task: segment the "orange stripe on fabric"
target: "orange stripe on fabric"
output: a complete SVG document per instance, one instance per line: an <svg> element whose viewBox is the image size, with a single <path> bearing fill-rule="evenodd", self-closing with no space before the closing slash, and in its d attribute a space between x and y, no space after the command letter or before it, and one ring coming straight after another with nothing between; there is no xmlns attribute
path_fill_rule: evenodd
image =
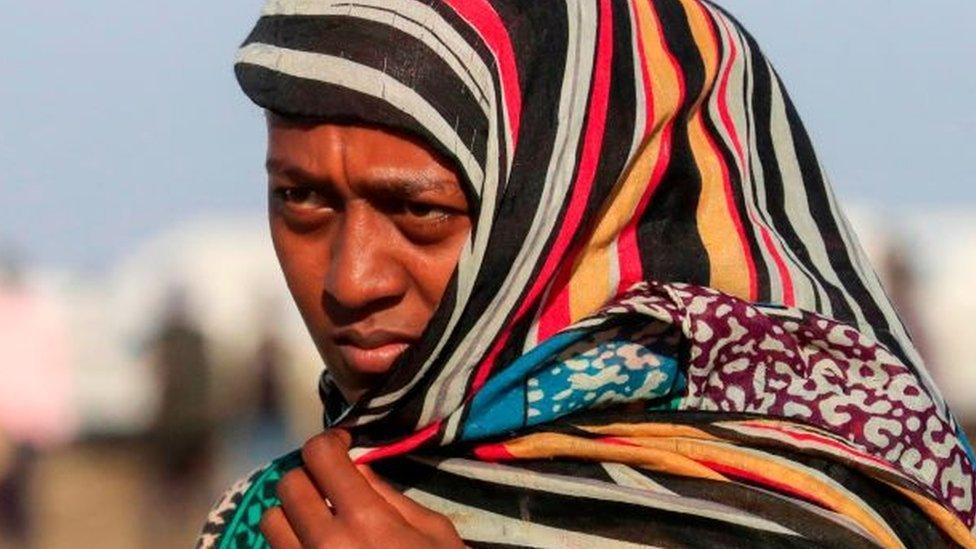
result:
<svg viewBox="0 0 976 549"><path fill-rule="evenodd" d="M713 435L694 427L685 425L664 423L617 423L604 425L575 425L576 427L590 433L618 437L640 437L644 438L657 437L678 437L705 440L721 440Z"/></svg>
<svg viewBox="0 0 976 549"><path fill-rule="evenodd" d="M729 52L720 87L718 105L723 124L732 141L741 169L743 185L747 184L745 180L749 179L749 161L746 156L728 106L728 86L736 58L740 55L736 38L726 18L718 17L728 41ZM782 303L792 307L795 303L792 277L784 261L780 252L770 235L770 231L766 224L747 203L748 216L752 225L758 228L764 245L772 259L782 284ZM753 272L752 280L754 287L758 281ZM753 295L757 293L753 286ZM744 63L739 66L744 69Z"/></svg>
<svg viewBox="0 0 976 549"><path fill-rule="evenodd" d="M707 94L713 89L719 68L718 47L712 26L704 9L697 0L680 0L684 7L694 40L698 48L704 65L705 79L701 94L696 103L688 128L692 151L701 176L701 190L697 212L697 222L699 233L709 259L710 271L709 285L726 293L748 300L755 300L755 270L740 217L735 207L728 167L720 153L717 143L706 127L701 106Z"/></svg>
<svg viewBox="0 0 976 549"><path fill-rule="evenodd" d="M619 463L642 467L650 470L695 478L702 478L721 481L726 479L722 475L686 457L674 452L645 447L606 443L595 440L556 433L538 433L517 438L503 443L505 451L518 459L546 459L564 457L599 462Z"/></svg>
<svg viewBox="0 0 976 549"><path fill-rule="evenodd" d="M904 495L914 503L938 526L955 542L966 549L976 549L976 537L956 515L940 504L920 494L894 484L887 483L892 487Z"/></svg>
<svg viewBox="0 0 976 549"><path fill-rule="evenodd" d="M672 438L668 439L635 437L628 440L648 448L680 454L698 462L708 462L723 465L722 471L736 469L748 472L751 478L768 478L770 487L786 484L795 492L810 500L820 502L824 507L847 517L860 526L874 538L876 542L886 547L904 547L885 523L863 508L854 495L799 468L782 461L773 460L774 456L743 451L729 444L694 440L685 438Z"/></svg>
<svg viewBox="0 0 976 549"><path fill-rule="evenodd" d="M645 92L648 108L645 136L650 136L641 145L598 218L597 226L576 261L570 283L570 319L574 322L595 312L619 291L611 282L612 262L619 261L613 252L621 233L641 215L651 193L660 181L664 171L662 165L670 154L668 126L675 116L680 105L682 83L666 49L661 28L656 16L645 2L634 2L635 16L634 24L638 33L640 53L644 65L642 70L646 75ZM637 256L624 259L640 263L639 252L636 248L629 253ZM638 280L621 280L622 285L628 286ZM623 275L627 271L618 267L618 271Z"/></svg>
<svg viewBox="0 0 976 549"><path fill-rule="evenodd" d="M597 26L597 43L590 92L588 119L578 163L576 180L573 184L571 201L565 211L561 229L544 268L552 261L561 261L562 266L556 270L553 288L554 292L545 305L538 324L538 336L540 340L545 339L570 324L569 281L575 256L581 248L573 246L564 256L560 249L569 246L573 233L565 228L578 226L586 208L586 202L596 177L603 145L609 108L613 51L613 14L610 0L599 0L599 20ZM475 386L481 386L480 376L475 379Z"/></svg>

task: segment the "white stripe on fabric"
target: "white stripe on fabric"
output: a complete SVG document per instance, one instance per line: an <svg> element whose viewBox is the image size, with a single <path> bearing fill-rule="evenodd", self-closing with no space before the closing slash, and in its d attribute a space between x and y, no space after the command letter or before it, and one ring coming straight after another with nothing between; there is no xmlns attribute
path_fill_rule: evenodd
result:
<svg viewBox="0 0 976 549"><path fill-rule="evenodd" d="M714 502L664 493L653 493L646 490L575 477L541 473L499 464L478 462L459 458L452 458L437 462L421 458L417 459L446 472L487 482L575 497L579 497L637 505L712 519L784 535L798 535L797 533L781 525L738 509Z"/></svg>
<svg viewBox="0 0 976 549"><path fill-rule="evenodd" d="M631 147L627 157L629 161L633 161L638 151L643 145L643 137L648 123L647 116L647 99L644 88L644 65L641 61L642 56L640 40L640 29L635 7L632 2L628 2L631 37L632 56L634 72L635 112L635 123ZM622 174L627 175L627 170L623 170Z"/></svg>
<svg viewBox="0 0 976 549"><path fill-rule="evenodd" d="M733 44L733 38L728 31L729 22L715 8L702 4L715 21L718 36L722 46L722 54L718 68L716 85L709 99L708 114L725 147L735 160L735 166L729 167L738 171L745 210L740 214L760 253L762 266L756 266L765 270L769 279L771 296L782 296L783 283L775 262L762 236L760 226L769 226L763 212L757 212L755 193L756 166L752 165L750 128L745 97L740 92L746 88L747 62L743 46L737 41ZM743 149L743 157L739 156L732 134L726 129L720 108L721 92L720 81L729 70L729 93L724 97L736 136ZM730 52L734 46L737 50L737 61L733 62Z"/></svg>
<svg viewBox="0 0 976 549"><path fill-rule="evenodd" d="M501 542L514 546L538 548L572 548L595 547L644 548L649 546L543 525L509 517L457 502L416 489L412 488L402 493L421 505L448 517L462 538L474 542Z"/></svg>
<svg viewBox="0 0 976 549"><path fill-rule="evenodd" d="M630 488L634 488L662 494L676 495L673 491L669 490L659 483L655 482L631 467L620 463L602 463L602 467L606 470L607 473L618 485Z"/></svg>
<svg viewBox="0 0 976 549"><path fill-rule="evenodd" d="M757 140L754 136L756 131L756 116L754 111L752 98L755 92L756 81L754 70L754 52L737 28L738 41L742 46L742 51L747 67L748 80L747 91L748 100L746 104L749 137L747 141L752 169L752 181L755 188L759 212L770 228L771 236L779 246L793 284L795 303L810 304L808 308L814 310L817 299L815 287L815 278L797 257L796 251L783 241L783 237L777 229L768 208L765 181L765 172L759 152ZM771 73L769 78L776 78ZM778 276L776 280L782 280Z"/></svg>
<svg viewBox="0 0 976 549"><path fill-rule="evenodd" d="M784 242L768 210L765 183L765 175L755 136L756 123L752 100L756 85L753 69L753 51L734 23L710 7L715 17L722 17L735 37L722 32L723 40L734 40L742 60L742 74L740 79L737 71L733 71L733 79L741 84L731 89L745 89L745 96L729 95L729 106L738 128L745 128L746 134L743 145L748 149L747 167L748 177L743 179L743 190L747 198L747 207L757 215L768 229L773 246L779 251L780 256L787 265L788 274L793 282L793 292L796 303L808 304L808 309L815 310L816 297L813 285L815 278L796 256L796 251ZM770 281L770 292L773 297L783 294L784 281L759 234L759 247L763 255ZM775 76L771 72L769 77L775 81Z"/></svg>
<svg viewBox="0 0 976 549"><path fill-rule="evenodd" d="M797 256L797 251L783 241L783 237L774 223L769 223L772 230L773 235L782 246L784 260L788 261L789 274L792 278L795 302L795 306L820 312L827 315L831 314L831 305L821 282ZM750 151L755 172L754 176L757 186L757 193L760 211L770 219L768 211L765 182L765 173L759 154L758 145L754 139L750 139ZM744 46L748 48L748 61L752 66L754 53L743 40ZM776 87L776 76L769 67L769 77L774 88ZM769 124L772 128L772 119L775 115L771 109ZM754 90L754 78L749 91L751 97ZM788 219L781 221L795 229ZM751 120L755 121L754 114L750 111ZM821 307L817 307L817 299L821 300ZM760 63L765 62L760 55ZM749 131L756 130L753 125ZM754 74L751 69L749 74ZM785 173L780 175L785 178Z"/></svg>
<svg viewBox="0 0 976 549"><path fill-rule="evenodd" d="M415 119L428 130L448 150L454 153L466 175L475 187L475 191L480 195L484 181L484 173L472 154L448 122L417 92L381 71L344 58L324 54L301 51L260 43L252 43L240 48L235 62L258 66L288 75L332 84L381 99Z"/></svg>
<svg viewBox="0 0 976 549"><path fill-rule="evenodd" d="M473 327L434 382L427 397L419 425L429 424L432 419L444 416L460 406L467 384L479 357L484 357L495 336L500 332L511 311L517 307L523 291L546 248L548 240L559 220L559 212L570 195L577 161L577 145L581 137L590 87L590 78L595 54L597 7L594 0L567 0L568 16L567 63L560 95L558 124L554 146L555 155L551 158L538 208L529 231L529 238L520 250L498 293L481 316L485 321Z"/></svg>
<svg viewBox="0 0 976 549"><path fill-rule="evenodd" d="M802 171L797 156L781 87L772 67L766 63L772 79L770 90L771 98L771 116L770 125L773 138L773 147L781 175L783 185L784 207L788 219L806 248L811 262L822 279L840 290L851 308L860 327L867 324L860 308L847 293L830 261L821 230L813 218L808 200ZM821 311L826 317L834 316L829 295L816 276L815 278L821 298ZM798 303L796 307L812 309L815 303ZM873 330L868 326L869 334L873 336Z"/></svg>
<svg viewBox="0 0 976 549"><path fill-rule="evenodd" d="M855 503L855 508L861 510L882 526L890 537L895 540L901 539L891 529L890 525L880 516L874 507L867 504L855 493L849 490L841 484L821 471L773 454L744 446L736 446L735 451L750 455L763 460L772 461L801 472L815 478L820 482L843 494L847 498ZM701 444L718 448L728 447L728 443L702 440Z"/></svg>
<svg viewBox="0 0 976 549"><path fill-rule="evenodd" d="M479 98L479 102L487 117L493 111L495 97L494 82L487 66L466 40L434 10L428 5L413 1L389 0L358 0L354 2L326 0L268 0L262 11L262 16L320 16L339 15L357 18L388 25L416 38L426 45L453 69L459 79L463 81L474 97Z"/></svg>

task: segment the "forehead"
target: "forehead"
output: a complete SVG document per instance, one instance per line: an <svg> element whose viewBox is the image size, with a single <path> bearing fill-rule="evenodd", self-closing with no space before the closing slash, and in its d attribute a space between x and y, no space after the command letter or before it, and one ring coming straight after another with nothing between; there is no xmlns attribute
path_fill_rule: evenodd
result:
<svg viewBox="0 0 976 549"><path fill-rule="evenodd" d="M437 183L459 188L459 178L453 167L437 153L417 138L379 127L351 124L297 121L270 115L268 119L268 168L279 171L295 170L314 177L332 178L340 171L349 179L386 180L404 179L418 183Z"/></svg>

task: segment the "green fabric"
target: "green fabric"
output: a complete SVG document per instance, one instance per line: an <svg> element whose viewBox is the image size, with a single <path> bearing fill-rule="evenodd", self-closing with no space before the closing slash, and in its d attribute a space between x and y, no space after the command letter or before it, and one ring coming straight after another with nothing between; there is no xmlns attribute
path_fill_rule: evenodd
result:
<svg viewBox="0 0 976 549"><path fill-rule="evenodd" d="M300 450L296 450L273 461L264 469L257 473L252 483L243 495L233 516L224 530L217 545L218 549L245 548L265 549L270 547L259 528L261 517L266 510L281 503L276 494L276 483L287 472L302 465Z"/></svg>

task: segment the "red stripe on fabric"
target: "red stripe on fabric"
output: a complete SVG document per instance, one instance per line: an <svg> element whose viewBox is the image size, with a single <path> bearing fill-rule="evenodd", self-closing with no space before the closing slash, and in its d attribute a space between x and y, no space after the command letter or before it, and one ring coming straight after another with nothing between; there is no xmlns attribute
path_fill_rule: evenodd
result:
<svg viewBox="0 0 976 549"><path fill-rule="evenodd" d="M750 215L754 223L759 227L761 236L766 247L772 256L783 286L783 291L782 298L783 304L790 307L795 306L795 298L792 277L782 257L774 243L766 226L754 213L750 212Z"/></svg>
<svg viewBox="0 0 976 549"><path fill-rule="evenodd" d="M811 433L799 433L775 426L768 425L749 422L741 424L755 429L775 431L774 432L802 442L813 441L853 455L861 459L865 459L874 463L888 470L894 469L891 464L876 457L840 443L828 437Z"/></svg>
<svg viewBox="0 0 976 549"><path fill-rule="evenodd" d="M721 474L728 476L745 480L756 485L772 488L781 492L792 495L819 506L830 509L829 505L814 494L804 492L794 487L787 484L771 478L763 476L757 473L732 466L706 460L694 460L699 463Z"/></svg>
<svg viewBox="0 0 976 549"><path fill-rule="evenodd" d="M482 461L490 462L511 461L517 458L507 449L503 443L486 444L475 447L473 451L476 458Z"/></svg>
<svg viewBox="0 0 976 549"><path fill-rule="evenodd" d="M705 135L710 147L712 148L721 167L727 205L737 232L748 269L750 294L749 299L753 301L758 298L758 283L755 262L749 245L741 215L736 206L729 172L729 168L720 152L717 142L706 127ZM727 131L730 131L740 159L742 159L741 152L728 112L726 97L727 87L732 65L736 57L737 52L733 46L729 63L724 72L719 89L719 107L722 112L722 119ZM715 26L710 22L708 28L717 49L720 42Z"/></svg>
<svg viewBox="0 0 976 549"><path fill-rule="evenodd" d="M611 77L611 64L613 53L613 30L610 0L601 0L595 63L592 79L592 90L589 105L589 122L585 131L582 151L575 184L571 188L572 196L568 207L564 214L563 226L548 257L543 272L556 268L561 256L565 255L563 270L558 276L554 288L556 292L543 310L539 323L539 339L543 340L570 324L569 289L572 267L580 250L567 254L562 253L567 249L585 211L601 154L608 108Z"/></svg>
<svg viewBox="0 0 976 549"><path fill-rule="evenodd" d="M637 46L642 78L642 86L644 91L645 103L645 117L646 121L642 137L642 141L648 137L653 127L655 108L654 99L651 80L647 65L647 61L644 49L644 38L641 27L639 14L635 5L631 4L631 10L633 23L632 26L637 37Z"/></svg>
<svg viewBox="0 0 976 549"><path fill-rule="evenodd" d="M732 67L739 54L738 49L732 37L732 32L724 18L720 20L729 38L730 58L723 74L719 94L719 109L723 124L730 136L737 155L743 166L747 165L745 154L728 107L728 88ZM758 227L764 245L772 257L783 286L782 300L784 305L793 306L795 301L792 277L781 254L776 246L769 233L769 229L763 220L749 210L750 219L754 225ZM754 297L757 292L753 289ZM747 174L743 173L743 178Z"/></svg>
<svg viewBox="0 0 976 549"><path fill-rule="evenodd" d="M591 108L590 117L584 141L584 149L576 183L573 187L570 206L564 215L562 227L538 276L510 322L477 370L469 392L469 396L482 387L490 372L492 365L510 337L511 326L521 318L546 286L564 255L582 215L590 191L602 140L606 117L610 78L610 62L612 55L612 17L610 11L610 0L600 0L601 13L598 34L598 49L590 104ZM565 303L565 318L568 318L568 303ZM540 339L542 339L542 329L540 325Z"/></svg>
<svg viewBox="0 0 976 549"><path fill-rule="evenodd" d="M487 0L446 0L447 4L461 17L468 22L479 35L494 55L500 72L500 77L511 133L511 141L513 148L517 145L520 123L522 103L517 64L510 37L503 21Z"/></svg>
<svg viewBox="0 0 976 549"><path fill-rule="evenodd" d="M656 164L647 187L631 219L622 231L618 239L618 253L619 275L618 294L628 289L634 284L644 279L643 264L636 234L637 226L651 199L663 178L669 165L671 156L674 119L673 117L664 125L661 146ZM668 46L662 32L658 36L663 51L665 52L675 73L679 87L678 106L683 104L686 94L686 85L681 65ZM641 47L641 60L644 65L645 87L645 95L653 98L653 90L647 74L645 58ZM652 128L655 115L653 105L649 101L648 114L648 126L645 130L646 136ZM648 1L649 10L655 19L657 29L663 28L653 1ZM643 34L640 38L643 45Z"/></svg>
<svg viewBox="0 0 976 549"><path fill-rule="evenodd" d="M431 439L438 431L441 425L440 420L400 441L384 446L375 449L361 456L355 460L355 464L366 464L375 461L408 453L414 450L424 443Z"/></svg>
<svg viewBox="0 0 976 549"><path fill-rule="evenodd" d="M633 447L639 447L639 445L623 439L616 437L602 437L594 440L605 443L613 445Z"/></svg>

